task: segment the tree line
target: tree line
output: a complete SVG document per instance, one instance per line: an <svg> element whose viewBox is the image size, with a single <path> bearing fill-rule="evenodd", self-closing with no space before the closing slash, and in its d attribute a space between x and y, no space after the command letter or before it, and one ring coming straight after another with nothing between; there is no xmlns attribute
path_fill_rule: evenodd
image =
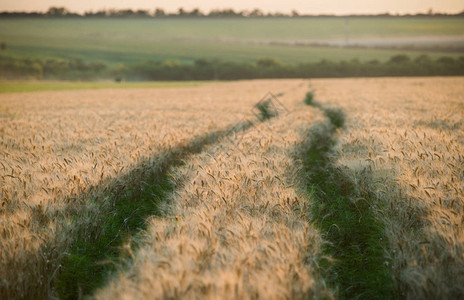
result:
<svg viewBox="0 0 464 300"><path fill-rule="evenodd" d="M291 18L304 17L340 17L340 16L325 14L316 15L306 14L300 14L297 10L293 10L289 13L275 12L265 12L257 8L250 10L242 10L240 11L229 8L225 9L214 9L208 12L204 12L197 8L191 10L187 10L181 7L174 12L169 12L161 8L156 8L152 11L144 9L133 10L131 9L103 9L96 11L88 11L82 14L71 11L64 7L51 7L45 12L0 12L0 17L48 17L71 18L90 18L94 17L105 18L176 18L180 17L197 18L213 17L214 18L221 17L232 18L281 17ZM354 14L342 16L341 17L432 17L464 17L464 11L456 14L437 13L430 10L426 13L409 14L395 15L387 13L375 14Z"/></svg>
<svg viewBox="0 0 464 300"><path fill-rule="evenodd" d="M138 64L109 66L101 62L95 62L87 63L80 59L29 59L0 56L0 79L37 79L66 80L86 80L109 79L117 81L154 80L160 81L167 80L228 80L270 78L317 78L340 77L370 77L393 76L447 76L464 75L464 55L458 58L444 57L433 59L426 55L421 55L414 58L399 53L383 63L377 60L362 62L357 59L337 62L326 60L322 60L318 62L291 64L283 63L274 58L263 58L253 62L230 62L217 60L199 59L191 63L184 63L174 60L169 60L160 62L150 61Z"/></svg>

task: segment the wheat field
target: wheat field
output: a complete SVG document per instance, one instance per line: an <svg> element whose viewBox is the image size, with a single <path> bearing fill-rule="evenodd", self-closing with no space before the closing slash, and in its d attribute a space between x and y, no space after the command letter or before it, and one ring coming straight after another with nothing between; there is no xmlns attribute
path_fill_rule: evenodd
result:
<svg viewBox="0 0 464 300"><path fill-rule="evenodd" d="M291 153L300 143L308 124L322 121L322 116L308 109L301 110L301 96L297 105L287 102L288 106L299 110L265 124L260 124L248 132L242 133L211 148L194 157L183 167L173 170L173 177L182 182L166 208L166 217L152 219L146 235L146 246L139 251L130 270L123 273L97 295L97 299L181 298L192 299L294 299L327 297L332 295L322 284L322 280L314 270L322 241L317 230L309 226L310 214L310 203L308 197L297 193L295 187L299 182L301 165L295 165Z"/></svg>
<svg viewBox="0 0 464 300"><path fill-rule="evenodd" d="M347 127L339 136L340 141L333 154L334 161L356 185L358 189L372 193L376 201L373 205L379 220L386 225L385 230L390 246L385 256L391 260L390 268L397 286L398 294L409 299L456 299L464 297L464 82L464 78L407 78L395 79L370 79L312 80L312 87L316 92L316 97L323 105L340 107L347 113Z"/></svg>
<svg viewBox="0 0 464 300"><path fill-rule="evenodd" d="M320 143L313 136L334 138L335 144L326 154L335 170L354 186L357 201L365 201L382 227L387 241L382 258L395 285L395 297L412 299L433 298L453 299L463 297L464 259L463 205L464 201L464 78L406 78L287 80L261 80L215 83L202 86L152 89L112 89L0 94L0 299L74 298L89 297L100 299L275 299L340 298L343 294L339 284L326 279L325 263L338 264L324 249L333 242L316 220L323 218L313 208L318 200L307 188L317 188L304 167L306 145ZM114 213L115 201L134 201L129 194L143 191L161 181L161 173L172 185L132 242L129 237L120 247L122 261L99 288L86 295L82 290L70 297L59 294L59 278L68 268L64 262L79 242L92 243L101 238L106 216ZM346 115L345 126L336 129L327 112L334 107ZM278 116L255 103L268 97L280 108ZM316 105L305 105L303 100L310 89L315 95Z"/></svg>
<svg viewBox="0 0 464 300"><path fill-rule="evenodd" d="M60 271L60 263L68 248L74 241L77 231L84 230L90 237L100 224L93 217L108 210L108 198L128 187L140 188L147 173L167 166L172 152L182 151L184 145L207 134L218 132L254 116L252 112L253 105L269 91L291 91L283 96L289 103L298 102L305 88L300 81L254 81L211 85L206 87L150 90L107 90L67 92L49 92L18 94L5 94L0 96L1 121L1 213L0 284L2 298L33 298L53 295L53 280Z"/></svg>

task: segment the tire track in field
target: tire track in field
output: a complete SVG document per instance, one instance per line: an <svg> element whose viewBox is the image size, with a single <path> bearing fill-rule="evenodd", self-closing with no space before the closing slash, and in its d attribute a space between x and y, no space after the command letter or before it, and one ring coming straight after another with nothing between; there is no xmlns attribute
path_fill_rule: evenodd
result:
<svg viewBox="0 0 464 300"><path fill-rule="evenodd" d="M309 91L305 103L321 110L329 121L312 128L307 134L307 144L300 148L297 159L304 162L306 184L305 189L312 196L313 202L313 222L325 235L325 239L329 242L325 245L324 253L334 259L320 259L320 270L329 283L337 290L337 297L343 299L363 298L374 299L388 299L395 298L392 277L386 265L384 249L388 248L383 226L377 221L371 208L374 198L366 192L357 192L351 179L344 175L342 170L336 167L331 156L334 147L337 143L338 130L343 128L345 121L345 115L342 109L327 107L313 100L313 95Z"/></svg>
<svg viewBox="0 0 464 300"><path fill-rule="evenodd" d="M95 226L91 229L84 228L77 233L81 237L73 246L69 253L64 257L61 270L57 277L56 288L61 299L76 299L84 295L89 295L94 290L103 284L107 276L114 270L121 259L123 243L134 242L138 240L130 241L132 235L136 235L138 231L143 230L145 226L145 220L151 215L159 214L157 207L167 194L173 191L175 187L171 184L169 172L171 168L181 166L192 155L202 152L204 148L215 143L229 135L248 130L254 124L246 122L242 122L233 125L224 130L212 132L194 139L187 144L161 153L157 165L150 168L137 167L121 177L138 178L139 186L118 186L110 197L110 203L105 203L110 209L105 209L103 215L93 216L98 219L97 223L101 226ZM146 159L138 165L147 165L150 160ZM113 179L114 184L117 184L117 180Z"/></svg>
<svg viewBox="0 0 464 300"><path fill-rule="evenodd" d="M194 139L187 144L169 150L157 155L157 164L151 166L149 162L154 158L142 161L131 171L121 176L122 178L129 177L141 184L130 186L117 186L119 178L112 179L109 185L116 185L115 189L104 204L101 215L91 217L95 218L98 225L91 228L83 228L78 231L79 240L73 245L64 258L54 285L59 297L65 299L79 299L83 296L90 295L99 287L103 285L110 275L133 258L132 248L137 248L141 242L138 237L138 233L146 228L146 219L153 215L161 215L158 205L165 201L166 196L174 191L176 187L172 182L169 173L172 168L182 166L192 155L200 153L207 147L217 143L230 136L246 131L259 122L265 122L277 116L277 114L267 114L268 106L255 106L259 112L254 121L246 120L236 123L223 130L212 132ZM278 96L285 95L282 91ZM90 189L98 189L97 186Z"/></svg>
<svg viewBox="0 0 464 300"><path fill-rule="evenodd" d="M302 134L308 125L308 120L323 120L322 114L313 109L300 109L302 104L297 104L294 110L282 117L215 145L190 159L185 166L173 169L174 180L182 183L169 197L169 203L165 208L165 218L152 218L144 238L144 246L140 247L130 267L116 277L95 294L96 299L167 299L288 299L331 298L329 293L313 265L321 243L319 232L308 224L310 205L308 196L295 190L295 185L300 181L301 163L294 164L290 150L301 142Z"/></svg>

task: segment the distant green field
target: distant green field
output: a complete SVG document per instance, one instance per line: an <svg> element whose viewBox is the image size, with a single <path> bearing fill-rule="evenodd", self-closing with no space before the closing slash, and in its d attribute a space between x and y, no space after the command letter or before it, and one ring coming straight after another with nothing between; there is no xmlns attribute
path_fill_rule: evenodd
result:
<svg viewBox="0 0 464 300"><path fill-rule="evenodd" d="M13 93L30 92L41 91L64 90L100 89L129 88L173 88L195 86L199 86L206 83L201 81L190 82L186 81L168 82L123 82L119 83L113 82L79 82L71 81L73 82L59 81L42 81L38 82L24 81L3 81L5 82L0 81L0 93Z"/></svg>
<svg viewBox="0 0 464 300"><path fill-rule="evenodd" d="M427 52L431 57L447 55L456 56L462 53L447 53L434 50L409 51L398 49L353 48L300 45L290 45L294 43L324 43L336 41L342 44L349 31L349 40L364 39L391 39L411 37L425 38L430 37L464 37L464 18L349 18L313 18L231 19L43 19L5 19L0 19L0 41L6 42L8 49L3 55L11 56L49 58L81 58L89 62L100 61L112 65L119 63L135 63L149 60L158 61L173 59L183 62L190 62L199 58L210 58L228 61L252 61L264 57L274 57L286 63L311 62L327 59L335 61L357 59L365 61L373 59L384 60L400 52L414 56Z"/></svg>

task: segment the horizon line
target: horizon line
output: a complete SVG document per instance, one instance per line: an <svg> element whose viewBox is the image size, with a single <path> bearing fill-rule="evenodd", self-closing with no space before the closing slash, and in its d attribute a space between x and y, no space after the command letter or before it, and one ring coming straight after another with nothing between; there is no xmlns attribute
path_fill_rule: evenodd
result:
<svg viewBox="0 0 464 300"><path fill-rule="evenodd" d="M163 10L168 17L168 14L175 15L182 9L187 13L191 12L197 9L202 15L199 16L208 16L209 13L216 11L221 11L232 10L237 13L244 12L251 12L254 10L258 10L265 14L264 17L268 14L279 14L292 16L293 11L297 12L299 16L334 16L338 17L355 16L377 16L384 15L395 16L434 15L458 15L464 13L464 9L453 12L443 11L428 9L424 11L408 12L393 12L389 11L365 12L330 13L326 12L312 13L299 11L296 9L292 9L288 12L276 11L266 11L260 8L246 9L220 8L216 8L207 10L203 10L197 7L186 9L182 6L181 6L174 10L167 10L161 7L155 7L151 9L141 8L132 8L128 7L124 8L107 8L91 9L79 11L80 10L74 11L69 9L65 6L53 5L44 10L36 10L32 9L20 10L0 10L0 13L36 13L45 15L52 8L65 8L68 13L83 16L87 13L95 13L103 11L107 12L112 10L116 11L131 10L134 12L141 11L145 11L150 14L155 12L157 8Z"/></svg>

